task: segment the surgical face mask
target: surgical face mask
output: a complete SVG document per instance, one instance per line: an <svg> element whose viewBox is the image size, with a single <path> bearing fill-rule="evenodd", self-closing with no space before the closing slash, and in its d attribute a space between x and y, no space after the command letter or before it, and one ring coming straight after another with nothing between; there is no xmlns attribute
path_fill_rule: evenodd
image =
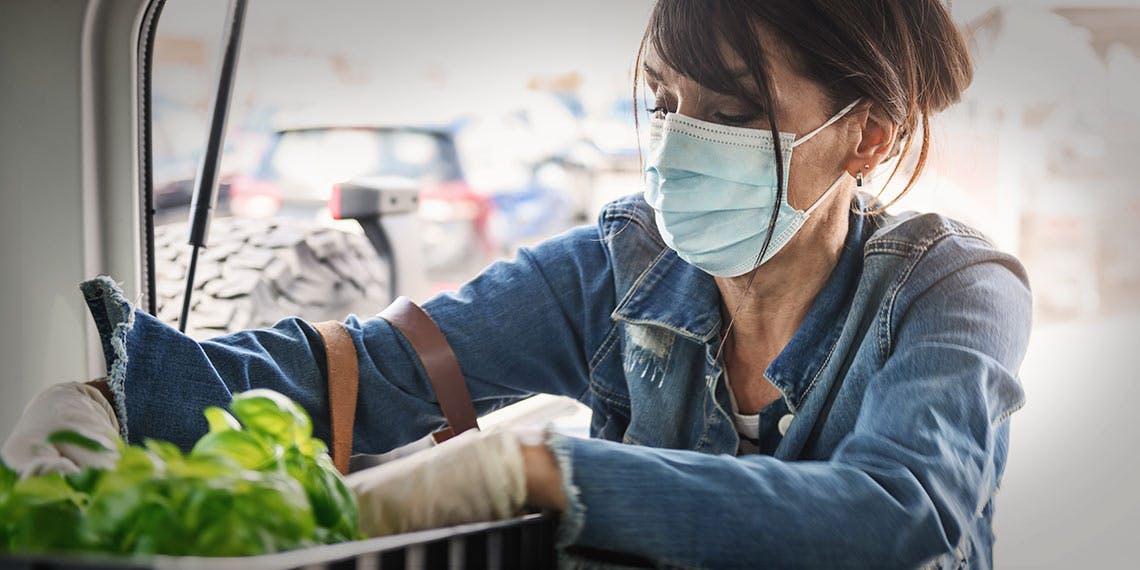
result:
<svg viewBox="0 0 1140 570"><path fill-rule="evenodd" d="M665 243L687 262L714 276L731 277L742 275L769 260L787 244L819 205L840 186L846 171L806 210L796 210L787 202L787 183L792 151L847 114L860 101L856 100L813 131L797 140L794 133L780 133L784 179L782 200L777 201L777 167L772 134L769 130L741 128L716 124L673 113L651 120L649 150L644 173L645 199L654 210L656 223ZM771 239L763 258L758 260L768 234L770 219L775 208L778 212Z"/></svg>

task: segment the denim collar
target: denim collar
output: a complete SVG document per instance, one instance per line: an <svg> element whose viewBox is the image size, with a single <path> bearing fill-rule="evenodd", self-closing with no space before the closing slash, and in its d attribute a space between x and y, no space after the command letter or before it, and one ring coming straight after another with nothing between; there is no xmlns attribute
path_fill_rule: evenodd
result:
<svg viewBox="0 0 1140 570"><path fill-rule="evenodd" d="M712 276L680 259L673 249L665 247L659 255L638 278L625 297L612 313L612 318L631 323L661 327L694 341L707 342L716 337L720 329L719 292Z"/></svg>
<svg viewBox="0 0 1140 570"><path fill-rule="evenodd" d="M765 375L784 395L793 412L808 392L833 349L841 331L858 278L862 271L863 251L871 223L862 215L852 212L849 216L849 229L839 260L801 325L789 343L767 369ZM712 276L681 260L673 250L665 248L640 275L612 314L612 318L630 323L657 326L694 341L715 344L721 328L719 304L720 295ZM868 204L868 196L857 195L851 204L861 211Z"/></svg>

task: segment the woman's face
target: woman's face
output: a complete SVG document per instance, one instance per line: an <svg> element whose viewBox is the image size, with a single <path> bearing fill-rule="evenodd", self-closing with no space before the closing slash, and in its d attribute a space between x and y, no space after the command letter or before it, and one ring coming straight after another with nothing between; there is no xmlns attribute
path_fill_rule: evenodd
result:
<svg viewBox="0 0 1140 570"><path fill-rule="evenodd" d="M644 73L654 98L651 108L659 117L666 113L677 113L705 121L739 127L769 130L769 117L742 99L705 88L667 66L655 49L649 45L644 60ZM803 210L812 205L845 170L859 141L856 117L865 115L854 112L828 127L794 149L788 180L788 200L791 206ZM800 138L825 123L836 111L821 87L796 72L784 46L766 34L760 34L760 42L767 59L773 97L776 104L776 119L780 131L794 133ZM726 46L722 51L729 69L748 75L743 60ZM842 189L828 201L847 205L847 192ZM812 215L808 224L830 216ZM820 212L831 210L828 204L820 204ZM843 106L850 102L838 102Z"/></svg>

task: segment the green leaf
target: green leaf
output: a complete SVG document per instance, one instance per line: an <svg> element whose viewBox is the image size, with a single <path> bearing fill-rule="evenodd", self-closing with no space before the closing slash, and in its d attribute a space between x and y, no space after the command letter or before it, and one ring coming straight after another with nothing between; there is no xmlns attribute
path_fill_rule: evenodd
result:
<svg viewBox="0 0 1140 570"><path fill-rule="evenodd" d="M91 467L86 467L77 473L65 475L65 479L71 488L81 493L88 494L92 493L102 478L106 471Z"/></svg>
<svg viewBox="0 0 1140 570"><path fill-rule="evenodd" d="M242 427L241 423L228 412L222 408L210 406L203 411L209 425L210 432L233 431L240 431Z"/></svg>
<svg viewBox="0 0 1140 570"><path fill-rule="evenodd" d="M298 405L280 393L265 389L255 389L236 395L230 405L232 412L245 428L275 441L287 447L293 447L310 439L312 434L312 423L306 412Z"/></svg>
<svg viewBox="0 0 1140 570"><path fill-rule="evenodd" d="M356 498L330 460L326 462L316 461L295 452L285 460L290 475L304 486L318 524L333 531L344 540L349 540L356 536L358 515Z"/></svg>
<svg viewBox="0 0 1140 570"><path fill-rule="evenodd" d="M218 482L227 485L224 493L210 493L192 510L198 513L194 520L205 522L197 535L191 551L199 553L207 552L211 555L247 555L293 548L313 543L312 537L316 527L305 491L297 481L280 472L262 472L239 478L228 478Z"/></svg>
<svg viewBox="0 0 1140 570"><path fill-rule="evenodd" d="M110 450L102 443L98 441L71 430L62 430L50 434L47 438L48 442L54 444L68 444L76 446L86 450L100 452L109 452Z"/></svg>
<svg viewBox="0 0 1140 570"><path fill-rule="evenodd" d="M19 497L26 504L35 505L56 502L73 502L77 503L83 500L84 495L73 489L61 473L53 473L45 475L25 478L18 481L13 488L13 493Z"/></svg>
<svg viewBox="0 0 1140 570"><path fill-rule="evenodd" d="M196 458L209 457L222 458L232 461L237 465L247 469L262 469L272 464L280 456L280 446L270 445L254 434L242 431L221 431L209 433L201 438L193 448L190 455Z"/></svg>
<svg viewBox="0 0 1140 570"><path fill-rule="evenodd" d="M188 456L176 464L168 465L169 474L174 477L201 479L208 479L225 476L242 467L234 461L225 457L209 456Z"/></svg>
<svg viewBox="0 0 1140 570"><path fill-rule="evenodd" d="M60 473L20 479L13 487L5 503L4 532L11 551L30 552L62 551L75 549L79 543L77 536L82 506L87 502L87 496L74 490Z"/></svg>
<svg viewBox="0 0 1140 570"><path fill-rule="evenodd" d="M11 495L16 483L19 479L19 474L15 471L10 469L0 459L0 553L6 552L9 547L9 528L11 524L15 519L11 514L12 506Z"/></svg>
<svg viewBox="0 0 1140 570"><path fill-rule="evenodd" d="M139 518L139 513L148 496L155 493L155 485L145 481L135 485L122 485L108 484L107 480L122 474L109 474L94 494L81 526L80 535L84 542L99 550L118 553L131 551L133 542L138 539L129 536L133 522Z"/></svg>
<svg viewBox="0 0 1140 570"><path fill-rule="evenodd" d="M56 500L44 502L22 502L14 506L7 514L10 518L5 521L8 525L6 531L9 548L15 552L52 552L74 550L81 544L77 532L81 519L81 509L76 503L66 500Z"/></svg>
<svg viewBox="0 0 1140 570"><path fill-rule="evenodd" d="M0 497L11 490L19 479L19 474L15 471L9 468L0 460Z"/></svg>
<svg viewBox="0 0 1140 570"><path fill-rule="evenodd" d="M148 438L144 440L144 447L162 461L167 464L180 462L184 459L181 451L178 447L171 443Z"/></svg>

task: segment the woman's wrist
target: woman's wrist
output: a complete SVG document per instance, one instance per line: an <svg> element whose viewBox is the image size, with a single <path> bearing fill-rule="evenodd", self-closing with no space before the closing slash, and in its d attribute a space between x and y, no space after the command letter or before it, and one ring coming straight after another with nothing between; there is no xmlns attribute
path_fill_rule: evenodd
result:
<svg viewBox="0 0 1140 570"><path fill-rule="evenodd" d="M94 380L88 381L86 384L98 390L103 397L111 404L112 408L114 407L114 395L110 388L109 383L106 377L102 377Z"/></svg>
<svg viewBox="0 0 1140 570"><path fill-rule="evenodd" d="M524 466L526 485L526 505L555 510L561 512L567 508L567 500L562 488L562 480L560 470L553 454L545 444L530 445L521 443L520 447Z"/></svg>

